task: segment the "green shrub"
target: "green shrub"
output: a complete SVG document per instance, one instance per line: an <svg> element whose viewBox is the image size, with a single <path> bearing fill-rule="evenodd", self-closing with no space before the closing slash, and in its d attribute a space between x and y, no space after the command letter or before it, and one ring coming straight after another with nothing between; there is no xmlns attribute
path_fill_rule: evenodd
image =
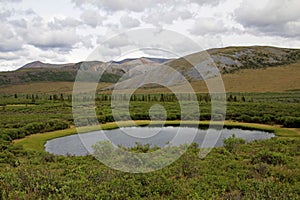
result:
<svg viewBox="0 0 300 200"><path fill-rule="evenodd" d="M26 133L26 131L25 130L20 128L19 129L13 128L9 128L11 129L5 129L1 131L1 135L6 135L10 137L12 139L17 139L25 137Z"/></svg>
<svg viewBox="0 0 300 200"><path fill-rule="evenodd" d="M286 117L284 120L283 125L284 127L291 128L300 128L300 117Z"/></svg>
<svg viewBox="0 0 300 200"><path fill-rule="evenodd" d="M235 154L237 152L238 148L241 144L245 144L245 140L241 138L236 138L235 134L232 135L232 136L228 138L223 140L224 145L225 149L229 151L230 152Z"/></svg>
<svg viewBox="0 0 300 200"><path fill-rule="evenodd" d="M287 163L287 159L285 155L281 153L268 151L269 150L266 150L258 154L253 157L252 158L251 162L254 164L261 163L265 163L273 165L280 165L285 164Z"/></svg>

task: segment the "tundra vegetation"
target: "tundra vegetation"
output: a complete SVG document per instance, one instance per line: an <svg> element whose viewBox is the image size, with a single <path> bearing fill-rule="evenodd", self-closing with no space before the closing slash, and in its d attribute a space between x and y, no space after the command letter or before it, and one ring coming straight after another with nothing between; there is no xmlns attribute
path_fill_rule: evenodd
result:
<svg viewBox="0 0 300 200"><path fill-rule="evenodd" d="M22 146L15 140L34 134L47 135L49 131L62 130L62 134L71 134L74 123L72 112L72 96L65 94L15 94L1 95L0 116L0 195L1 199L169 199L300 199L300 139L299 135L300 121L300 93L296 91L277 93L228 93L226 98L227 104L227 114L220 112L211 113L211 96L205 93L197 93L200 111L200 121L213 120L218 121L224 117L228 121L257 123L270 125L278 136L268 140L246 143L242 140L233 136L224 141L224 147L215 148L204 158L199 158L199 147L193 143L180 158L170 165L160 170L145 174L141 173L133 174L114 170L106 166L90 155L84 156L56 156L35 148L29 149ZM129 107L131 118L135 120L150 120L150 115L144 110L149 110L152 105L159 104L165 108L167 115L167 120L181 120L179 102L174 94L163 94L135 94L129 99L123 98L130 101ZM94 125L98 123L105 125L115 120L112 114L110 102L112 98L110 94L100 94L95 97L97 120L89 116L78 120L76 124L83 126ZM130 151L144 153L157 150L147 145L138 145L125 150ZM181 94L181 101L188 103L191 97L186 94ZM118 116L120 120L127 118L121 111ZM196 120L196 115L191 114L187 120ZM91 97L83 95L79 101L84 101ZM133 163L138 161L131 159ZM277 129L282 131L276 133Z"/></svg>

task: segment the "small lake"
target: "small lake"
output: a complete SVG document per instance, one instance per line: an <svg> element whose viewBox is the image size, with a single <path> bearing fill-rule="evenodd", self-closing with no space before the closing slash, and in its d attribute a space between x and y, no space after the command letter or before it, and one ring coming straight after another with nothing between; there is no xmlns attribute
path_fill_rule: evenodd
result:
<svg viewBox="0 0 300 200"><path fill-rule="evenodd" d="M215 130L215 129L204 130L188 127L176 127L168 126L166 127L123 127L118 129L97 131L81 134L77 134L58 138L47 141L45 148L46 151L57 155L73 155L80 156L89 154L93 151L91 147L99 141L108 140L112 142L114 146L120 145L124 147L131 147L136 145L136 143L145 144L150 144L151 146L155 146L163 147L167 145L179 145L193 142L198 143L200 147L205 138L206 147L223 146L223 138L227 138L235 134L236 137L245 139L246 142L250 142L256 140L264 140L269 139L275 136L274 134L266 132L254 130L230 129Z"/></svg>

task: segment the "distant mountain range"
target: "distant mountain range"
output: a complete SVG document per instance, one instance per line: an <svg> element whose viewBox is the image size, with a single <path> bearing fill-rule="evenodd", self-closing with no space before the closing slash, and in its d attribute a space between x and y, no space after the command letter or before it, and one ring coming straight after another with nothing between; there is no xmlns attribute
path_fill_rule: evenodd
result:
<svg viewBox="0 0 300 200"><path fill-rule="evenodd" d="M119 61L114 61L106 63L99 61L84 61L77 63L55 64L44 63L39 61L32 62L25 65L16 71L0 73L0 85L17 84L46 81L51 82L65 81L70 82L74 81L78 70L83 67L90 75L97 71L105 70L100 81L105 82L114 83L121 80L124 88L130 87L132 81L141 85L146 74L151 72L151 76L155 76L159 80L165 79L165 85L169 84L168 80L173 79L172 84L180 83L183 75L189 81L196 80L200 80L216 76L216 69L211 66L216 66L222 74L233 73L241 69L254 69L271 67L295 63L300 60L300 49L292 49L263 46L251 46L249 47L231 47L212 49L204 52L200 52L189 55L182 58L174 59L150 58L145 57L139 58L132 58ZM172 72L162 66L168 66L175 70Z"/></svg>

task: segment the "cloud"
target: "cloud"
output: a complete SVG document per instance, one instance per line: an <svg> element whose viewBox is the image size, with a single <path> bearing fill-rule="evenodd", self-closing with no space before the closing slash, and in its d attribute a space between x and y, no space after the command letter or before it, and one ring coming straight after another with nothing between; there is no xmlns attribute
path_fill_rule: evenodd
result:
<svg viewBox="0 0 300 200"><path fill-rule="evenodd" d="M189 30L192 34L197 35L207 35L212 34L225 33L227 30L224 25L222 21L216 19L210 18L200 18L196 20L192 28Z"/></svg>
<svg viewBox="0 0 300 200"><path fill-rule="evenodd" d="M18 51L18 50L22 49L23 43L22 39L17 36L13 31L9 25L0 22L0 52Z"/></svg>
<svg viewBox="0 0 300 200"><path fill-rule="evenodd" d="M85 0L87 1L81 0L72 0L73 3L77 6L92 5L97 7L101 9L105 9L111 11L127 10L128 11L141 12L148 8L152 7L156 4L160 2L161 1L155 0L108 0L103 0L99 1L95 0Z"/></svg>
<svg viewBox="0 0 300 200"><path fill-rule="evenodd" d="M120 10L127 11L140 12L154 8L167 7L171 7L177 5L182 5L184 6L191 3L195 3L201 6L204 5L218 5L219 3L225 1L223 0L163 0L165 1L157 0L100 0L102 1L94 0L72 0L72 1L76 6L81 7L85 6L86 5L92 5L98 7L99 9L103 9L108 10L113 12L116 11L122 11Z"/></svg>
<svg viewBox="0 0 300 200"><path fill-rule="evenodd" d="M39 16L34 15L26 19L22 19L14 20L10 21L14 28L15 35L13 37L12 41L17 44L22 45L21 41L24 41L24 44L28 44L38 48L46 50L51 49L56 49L59 51L71 51L74 45L80 42L80 36L76 34L76 29L71 27L79 22L71 18L60 19L56 19L56 18L52 21L47 23L44 19ZM8 32L6 37L11 37ZM8 45L8 39L4 42ZM17 38L22 38L18 42Z"/></svg>
<svg viewBox="0 0 300 200"><path fill-rule="evenodd" d="M129 28L138 27L140 25L140 21L127 15L125 15L121 17L120 20L121 26L124 28Z"/></svg>
<svg viewBox="0 0 300 200"><path fill-rule="evenodd" d="M221 3L222 2L226 1L224 0L187 0L188 3L194 3L198 4L202 6L203 5L210 5L215 6Z"/></svg>
<svg viewBox="0 0 300 200"><path fill-rule="evenodd" d="M143 21L147 23L149 23L155 25L171 24L175 21L179 19L181 19L183 20L191 18L193 16L191 12L185 9L177 8L179 7L174 7L171 9L170 9L167 7L161 7L161 8L149 10L142 18Z"/></svg>
<svg viewBox="0 0 300 200"><path fill-rule="evenodd" d="M14 52L0 52L0 60L5 60L9 61L10 60L15 60L19 58L20 58L18 54Z"/></svg>
<svg viewBox="0 0 300 200"><path fill-rule="evenodd" d="M83 45L83 47L88 48L86 49L94 48L93 41L92 43L93 35L89 34L90 35L82 36L77 36L80 37L80 41L79 43ZM77 45L78 48L81 48L81 46L79 46Z"/></svg>
<svg viewBox="0 0 300 200"><path fill-rule="evenodd" d="M59 50L66 51L67 51L71 50L73 45L74 45L79 41L79 37L76 34L75 30L49 30L45 32L40 30L36 30L38 31L33 31L28 33L27 38L28 44L30 44L36 47L43 49L50 49L55 48Z"/></svg>
<svg viewBox="0 0 300 200"><path fill-rule="evenodd" d="M144 11L143 10L150 6L151 2L150 0L138 0L134 1L130 0L102 0L101 2L100 0L98 5L101 6L105 7L105 8L113 11L120 10L128 10L138 12Z"/></svg>
<svg viewBox="0 0 300 200"><path fill-rule="evenodd" d="M222 2L226 1L224 0L187 0L187 3L195 3L200 5L200 6L204 5L208 5L215 6L221 3Z"/></svg>
<svg viewBox="0 0 300 200"><path fill-rule="evenodd" d="M121 56L121 53L120 48L113 48L109 47L106 45L101 44L90 54L86 60L98 60L106 62L108 62Z"/></svg>
<svg viewBox="0 0 300 200"><path fill-rule="evenodd" d="M300 6L300 0L295 0L269 1L263 1L259 4L255 3L250 0L244 0L239 8L235 10L235 19L246 28L261 33L269 35L275 35L285 37L300 37L300 14L299 10Z"/></svg>
<svg viewBox="0 0 300 200"><path fill-rule="evenodd" d="M1 0L0 3L18 3L22 2L22 0Z"/></svg>
<svg viewBox="0 0 300 200"><path fill-rule="evenodd" d="M66 60L65 56L62 55L54 51L46 51L48 52L43 52L39 54L40 59L38 60L42 60L46 62L60 62L58 63L62 62L66 62Z"/></svg>
<svg viewBox="0 0 300 200"><path fill-rule="evenodd" d="M27 21L26 20L22 18L23 19L10 20L9 22L15 29L18 28L24 28L24 30L27 26Z"/></svg>
<svg viewBox="0 0 300 200"><path fill-rule="evenodd" d="M100 15L99 11L95 10L87 10L83 11L80 17L84 23L94 28L98 26L99 25L101 25L103 20L104 20L104 17Z"/></svg>
<svg viewBox="0 0 300 200"><path fill-rule="evenodd" d="M54 20L48 23L48 26L53 29L59 29L66 28L66 27L69 28L79 27L77 26L82 25L82 22L74 18L71 17L67 17L63 19L54 18Z"/></svg>
<svg viewBox="0 0 300 200"><path fill-rule="evenodd" d="M7 19L7 18L11 16L11 14L12 14L10 10L1 10L0 13L0 17L1 21L3 21Z"/></svg>
<svg viewBox="0 0 300 200"><path fill-rule="evenodd" d="M98 44L100 45L104 43L105 43L107 47L114 49L115 48L119 48L127 46L132 45L135 43L129 39L125 34L119 34L114 36L111 38L106 39L108 40L103 40L103 38L99 37L97 41Z"/></svg>

